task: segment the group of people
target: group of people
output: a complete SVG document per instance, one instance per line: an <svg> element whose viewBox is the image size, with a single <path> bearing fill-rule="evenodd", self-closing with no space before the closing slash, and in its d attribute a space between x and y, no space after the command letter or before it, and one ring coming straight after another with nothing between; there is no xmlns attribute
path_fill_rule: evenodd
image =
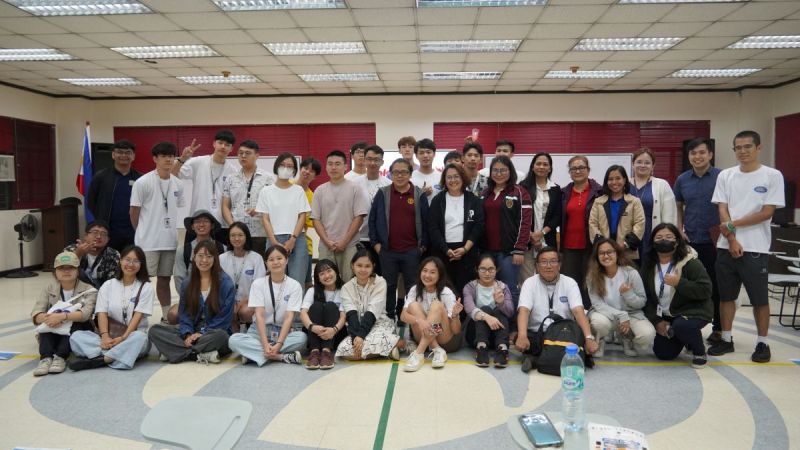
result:
<svg viewBox="0 0 800 450"><path fill-rule="evenodd" d="M553 163L549 153L536 153L526 173L514 168L514 142L498 141L490 166L481 170L482 144L468 139L461 152L449 152L443 170L433 169L436 147L433 140L404 137L397 142L401 157L391 162L387 176L381 176L385 150L359 141L350 148L350 157L337 149L326 155L325 168L330 180L313 191L308 187L323 168L318 160L282 153L275 161L272 175L258 169L259 144L249 139L238 144L238 168L226 160L236 141L232 133L223 129L215 136L212 155L194 156L200 145L195 140L180 153L170 141L157 144L150 150L156 169L143 175L130 168L135 155L133 144L119 140L113 150L114 167L97 173L86 201L97 219L87 225L85 236L56 257L53 283L45 288L31 313L38 332L41 360L33 375L64 372L70 351L76 353L68 367L77 370L106 366L127 370L154 345L163 361L217 363L232 351L260 366L272 361L300 364L305 351L307 369L330 369L336 357L355 360L408 354L403 369L416 372L425 362L427 349L435 369L465 342L474 349L477 366L507 367L511 346L526 354L527 369L535 362L533 340L552 312L575 321L585 334L585 353L603 358L608 343L619 342L626 357L651 348L659 359L673 359L688 348L694 368L704 367L708 356L734 352L731 332L736 300L743 283L754 311L759 336L752 361L769 362L767 267L772 212L784 206L782 174L759 163L760 136L751 130L738 133L732 143L739 165L722 171L712 166L713 150L707 140L695 139L687 147L691 169L681 174L673 185L653 176L656 155L646 147L633 153L631 178L622 165L608 167L601 185L591 178L589 158L578 154L568 160L571 182L563 188L552 181ZM189 200L191 214L184 220L186 239L178 243L178 208ZM319 259L312 271L312 247L305 231L312 226L319 237ZM147 327L157 298L162 308L162 323ZM180 303L170 306L170 278L179 293ZM185 199L182 180L193 181L192 199ZM713 322L707 350L700 329ZM408 336L399 337L397 324L407 325Z"/></svg>

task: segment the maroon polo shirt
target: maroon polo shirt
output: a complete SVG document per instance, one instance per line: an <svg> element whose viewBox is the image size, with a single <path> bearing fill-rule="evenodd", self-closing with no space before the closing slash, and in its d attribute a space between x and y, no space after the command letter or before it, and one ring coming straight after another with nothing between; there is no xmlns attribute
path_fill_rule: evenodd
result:
<svg viewBox="0 0 800 450"><path fill-rule="evenodd" d="M408 190L404 193L398 192L393 183L390 190L389 233L389 250L393 252L403 252L418 248L418 243L416 233L414 187L410 183Z"/></svg>
<svg viewBox="0 0 800 450"><path fill-rule="evenodd" d="M484 202L484 218L485 226L484 231L486 238L486 250L495 252L501 250L501 228L500 221L501 211L505 197L505 190L495 199L495 194L491 191L487 193Z"/></svg>

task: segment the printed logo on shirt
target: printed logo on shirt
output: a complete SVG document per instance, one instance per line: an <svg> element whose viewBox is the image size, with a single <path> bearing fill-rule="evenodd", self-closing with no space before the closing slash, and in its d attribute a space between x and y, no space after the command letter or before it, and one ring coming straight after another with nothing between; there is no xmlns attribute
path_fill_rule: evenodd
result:
<svg viewBox="0 0 800 450"><path fill-rule="evenodd" d="M761 194L764 194L768 192L768 188L765 186L756 186L755 188L754 186L754 191Z"/></svg>
<svg viewBox="0 0 800 450"><path fill-rule="evenodd" d="M290 294L289 296L288 294L284 296L284 302L288 303L290 298Z"/></svg>
<svg viewBox="0 0 800 450"><path fill-rule="evenodd" d="M245 271L245 275L252 276L254 275L254 269L249 269Z"/></svg>
<svg viewBox="0 0 800 450"><path fill-rule="evenodd" d="M409 205L413 205L414 203L414 199L413 197L409 197L407 200L407 202Z"/></svg>
<svg viewBox="0 0 800 450"><path fill-rule="evenodd" d="M514 203L517 199L517 197L510 196L506 196L505 199L505 206L509 209L513 208Z"/></svg>
<svg viewBox="0 0 800 450"><path fill-rule="evenodd" d="M568 297L566 296L560 296L559 299L560 302L563 303L568 303Z"/></svg>
<svg viewBox="0 0 800 450"><path fill-rule="evenodd" d="M176 198L177 197L180 195L180 191L177 190L173 192L173 194Z"/></svg>
<svg viewBox="0 0 800 450"><path fill-rule="evenodd" d="M474 217L475 211L471 209L468 212L468 214L467 221L470 222L474 221Z"/></svg>

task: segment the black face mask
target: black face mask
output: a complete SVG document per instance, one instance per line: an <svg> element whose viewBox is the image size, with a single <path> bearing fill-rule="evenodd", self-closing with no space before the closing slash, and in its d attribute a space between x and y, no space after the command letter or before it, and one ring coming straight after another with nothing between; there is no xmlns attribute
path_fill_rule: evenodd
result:
<svg viewBox="0 0 800 450"><path fill-rule="evenodd" d="M676 246L676 242L669 240L659 240L654 242L653 247L658 253L669 253L675 250Z"/></svg>

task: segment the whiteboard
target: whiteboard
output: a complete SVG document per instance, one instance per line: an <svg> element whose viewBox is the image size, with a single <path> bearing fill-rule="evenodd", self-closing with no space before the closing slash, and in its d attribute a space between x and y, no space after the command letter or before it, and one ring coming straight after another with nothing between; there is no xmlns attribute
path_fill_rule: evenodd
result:
<svg viewBox="0 0 800 450"><path fill-rule="evenodd" d="M178 209L178 228L184 228L184 219L192 213L189 211L191 203L193 183L191 180L185 180L181 180L184 191L185 206ZM256 162L257 168L263 172L274 177L273 169L277 156L259 156ZM236 168L240 167L237 156L230 156L226 158L226 164L233 164ZM299 156L295 156L298 169L300 166L301 159Z"/></svg>
<svg viewBox="0 0 800 450"><path fill-rule="evenodd" d="M589 176L594 179L601 185L608 168L613 165L619 165L625 168L629 178L632 177L631 166L632 153L607 153L605 154L589 154L583 155L588 158L591 170ZM563 187L571 182L568 170L568 160L577 154L566 154L550 153L553 160L553 166L552 181ZM530 165L535 154L515 154L512 159L515 169L526 174L529 171ZM484 167L488 167L494 157L493 153L492 155L484 155Z"/></svg>

